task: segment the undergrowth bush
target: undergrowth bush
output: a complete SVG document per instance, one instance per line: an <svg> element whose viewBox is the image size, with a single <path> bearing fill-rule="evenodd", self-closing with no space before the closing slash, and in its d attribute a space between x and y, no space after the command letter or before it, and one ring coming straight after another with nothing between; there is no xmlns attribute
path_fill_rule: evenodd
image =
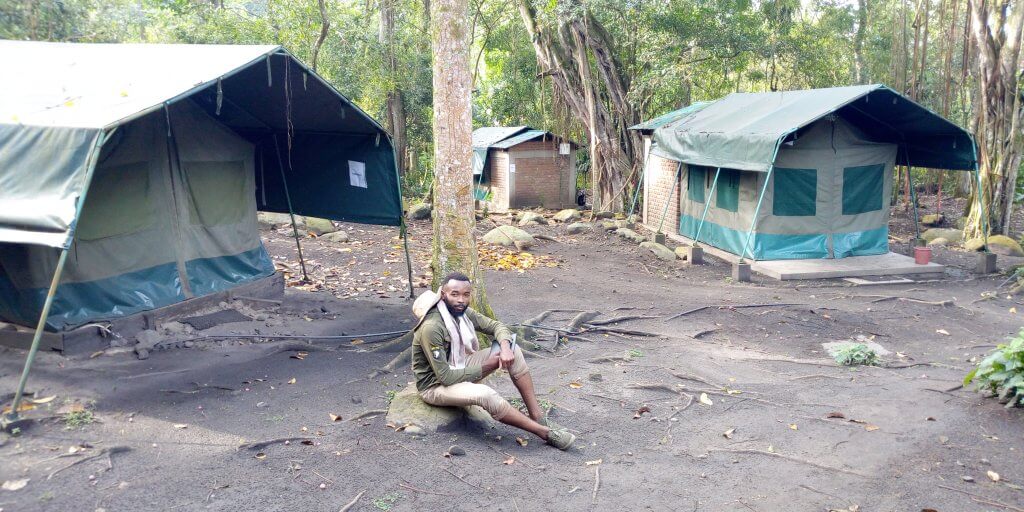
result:
<svg viewBox="0 0 1024 512"><path fill-rule="evenodd" d="M1016 406L1024 406L1024 328L1015 337L1010 339L1008 343L998 345L996 349L981 361L976 368L966 375L964 379L964 386L973 383L978 391L991 393L1009 408Z"/></svg>
<svg viewBox="0 0 1024 512"><path fill-rule="evenodd" d="M845 366L874 365L878 364L878 356L874 350L864 344L854 344L841 347L835 350L833 357L837 364Z"/></svg>

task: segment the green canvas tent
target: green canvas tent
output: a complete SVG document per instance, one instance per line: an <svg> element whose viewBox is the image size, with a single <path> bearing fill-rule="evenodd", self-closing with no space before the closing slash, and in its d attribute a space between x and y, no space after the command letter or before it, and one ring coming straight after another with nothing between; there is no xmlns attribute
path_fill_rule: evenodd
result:
<svg viewBox="0 0 1024 512"><path fill-rule="evenodd" d="M827 89L760 93L736 93L711 103L691 106L632 128L652 136L651 154L679 163L674 178L679 185L679 234L754 260L830 258L888 253L889 202L893 165L969 171L975 169L974 142L968 132L881 84ZM652 164L644 172L659 172Z"/></svg>
<svg viewBox="0 0 1024 512"><path fill-rule="evenodd" d="M120 317L228 289L275 273L259 236L255 211L288 212L345 221L398 226L401 221L401 198L391 138L376 122L279 46L84 44L0 41L7 73L0 83L0 320L34 326L42 315L49 331L62 331L95 321ZM55 294L46 315L48 290ZM60 286L50 286L56 274Z"/></svg>

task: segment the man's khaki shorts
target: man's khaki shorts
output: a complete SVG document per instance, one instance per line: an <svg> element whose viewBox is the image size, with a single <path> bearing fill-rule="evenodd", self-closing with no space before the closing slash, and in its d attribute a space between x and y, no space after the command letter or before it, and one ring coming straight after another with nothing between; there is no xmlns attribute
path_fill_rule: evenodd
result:
<svg viewBox="0 0 1024 512"><path fill-rule="evenodd" d="M495 419L499 421L512 410L512 406L495 390L489 386L483 384L467 382L463 382L449 386L436 386L419 393L422 400L429 404L439 406L462 406L477 405L483 408ZM514 379L520 377L529 370L521 350L517 346L513 348L514 360L508 371ZM478 366L483 364L489 356L491 351L487 350L480 350L469 356L466 366Z"/></svg>

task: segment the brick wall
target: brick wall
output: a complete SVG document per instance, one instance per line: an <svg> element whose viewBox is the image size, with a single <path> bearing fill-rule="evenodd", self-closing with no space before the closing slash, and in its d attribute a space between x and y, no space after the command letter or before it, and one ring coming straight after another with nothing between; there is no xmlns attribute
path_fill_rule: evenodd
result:
<svg viewBox="0 0 1024 512"><path fill-rule="evenodd" d="M575 198L575 184L571 155L558 155L558 142L551 140L533 140L512 147L511 156L515 165L513 195L510 199L510 206L517 208L540 206L555 209L573 206Z"/></svg>
<svg viewBox="0 0 1024 512"><path fill-rule="evenodd" d="M675 175L678 166L677 162L659 157L652 154L649 158L647 173L645 179L644 202L644 215L643 222L652 229L657 229L661 222L666 203L671 198L664 219L663 232L677 234L678 230L680 198L682 175L677 182Z"/></svg>
<svg viewBox="0 0 1024 512"><path fill-rule="evenodd" d="M489 206L490 211L502 212L507 211L509 207L508 180L508 169L509 155L507 151L491 149L489 153L488 161L490 185L492 196Z"/></svg>

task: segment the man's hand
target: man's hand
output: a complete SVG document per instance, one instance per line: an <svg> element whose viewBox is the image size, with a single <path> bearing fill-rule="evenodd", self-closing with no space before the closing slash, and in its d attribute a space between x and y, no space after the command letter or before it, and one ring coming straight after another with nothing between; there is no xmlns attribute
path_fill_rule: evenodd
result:
<svg viewBox="0 0 1024 512"><path fill-rule="evenodd" d="M510 340L500 340L499 343L500 348L499 355L499 360L500 368L506 369L510 369L514 361L514 354L510 347Z"/></svg>
<svg viewBox="0 0 1024 512"><path fill-rule="evenodd" d="M499 354L492 354L485 360L481 366L481 373L486 376L492 372L500 367Z"/></svg>

